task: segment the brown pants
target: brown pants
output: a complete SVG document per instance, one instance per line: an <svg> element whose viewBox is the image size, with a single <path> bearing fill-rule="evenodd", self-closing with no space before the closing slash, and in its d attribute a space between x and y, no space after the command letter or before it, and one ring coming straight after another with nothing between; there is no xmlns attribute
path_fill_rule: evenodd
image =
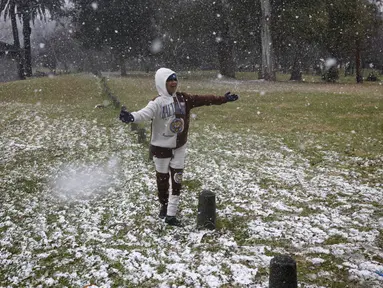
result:
<svg viewBox="0 0 383 288"><path fill-rule="evenodd" d="M172 195L174 195L179 196L181 191L182 185L182 177L183 169L178 169L170 168L170 175L165 173L156 172L156 176L158 192L158 199L161 204L165 205L168 203L169 195L169 179L171 175L172 191Z"/></svg>
<svg viewBox="0 0 383 288"><path fill-rule="evenodd" d="M163 148L152 146L151 150L154 156L153 158L156 168L156 176L158 192L158 198L160 203L164 205L168 204L169 198L169 189L170 187L169 180L171 177L171 185L172 195L179 196L181 191L182 183L182 176L184 165L186 150L186 144L181 147L174 149Z"/></svg>

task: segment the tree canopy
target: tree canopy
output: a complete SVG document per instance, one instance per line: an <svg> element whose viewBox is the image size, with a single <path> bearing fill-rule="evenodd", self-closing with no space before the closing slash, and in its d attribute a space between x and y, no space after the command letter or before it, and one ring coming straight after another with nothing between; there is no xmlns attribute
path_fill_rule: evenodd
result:
<svg viewBox="0 0 383 288"><path fill-rule="evenodd" d="M170 5L168 1L132 0L72 0L73 6L71 17L74 40L78 42L83 49L106 55L111 63L118 66L124 75L126 62L133 58L151 68L161 65L170 65L176 69L218 69L224 76L235 77L235 71L240 70L256 71L261 62L261 8L260 1L244 0L175 0ZM271 6L270 19L275 67L281 71L291 73L291 79L300 81L301 71L316 67L320 58L335 57L339 64L353 63L356 67L366 65L363 61L374 61L379 66L383 65L379 59L383 59L379 45L382 37L382 12L379 8L383 1L355 0L270 0ZM13 12L23 22L24 54L28 71L30 43L30 24L36 17L59 16L65 0L0 0L0 8L7 20ZM68 37L66 32L66 36L61 38L57 36L55 41L67 41ZM92 53L88 53L89 62L96 61L97 57L92 57Z"/></svg>

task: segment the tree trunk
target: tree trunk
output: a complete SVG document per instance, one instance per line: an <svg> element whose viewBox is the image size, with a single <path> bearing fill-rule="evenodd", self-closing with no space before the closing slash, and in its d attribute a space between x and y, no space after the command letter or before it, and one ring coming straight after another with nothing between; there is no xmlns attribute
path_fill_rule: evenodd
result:
<svg viewBox="0 0 383 288"><path fill-rule="evenodd" d="M23 28L24 48L25 71L25 75L28 77L32 77L32 65L31 46L31 41L30 37L31 33L30 21L31 19L30 15L30 11L28 7L24 7L22 10Z"/></svg>
<svg viewBox="0 0 383 288"><path fill-rule="evenodd" d="M119 55L113 51L115 51L116 50L112 50L111 55L111 61L110 59L111 65L111 71L114 72L118 72L119 70L119 65L118 63L119 59Z"/></svg>
<svg viewBox="0 0 383 288"><path fill-rule="evenodd" d="M292 81L302 81L302 75L300 67L299 61L295 61L292 68L290 79Z"/></svg>
<svg viewBox="0 0 383 288"><path fill-rule="evenodd" d="M361 71L361 58L360 43L358 39L356 42L355 58L356 64L356 82L359 83L363 83L363 77Z"/></svg>
<svg viewBox="0 0 383 288"><path fill-rule="evenodd" d="M218 46L217 48L219 65L220 75L228 77L235 78L235 64L233 52L234 48L233 42L230 36L230 29L228 20L226 14L225 16L222 0L216 4L217 10L217 15L220 15L218 25L219 29L218 34Z"/></svg>
<svg viewBox="0 0 383 288"><path fill-rule="evenodd" d="M127 72L125 62L125 55L122 53L119 54L119 55L121 74L121 76L127 76Z"/></svg>
<svg viewBox="0 0 383 288"><path fill-rule="evenodd" d="M20 45L19 35L18 30L16 17L15 4L13 1L10 7L10 13L12 28L13 37L14 41L14 46L17 51L16 54L16 58L18 70L18 75L20 80L24 80L25 79L23 62L22 53Z"/></svg>
<svg viewBox="0 0 383 288"><path fill-rule="evenodd" d="M295 58L293 63L290 80L293 81L302 81L301 64L300 58L298 53Z"/></svg>
<svg viewBox="0 0 383 288"><path fill-rule="evenodd" d="M90 68L91 73L97 76L101 77L101 72L99 68L98 63L96 63L97 56L96 56L94 51L87 53L88 64L89 63L88 69Z"/></svg>
<svg viewBox="0 0 383 288"><path fill-rule="evenodd" d="M235 64L233 58L233 46L230 42L231 40L224 40L219 43L218 44L218 54L220 69L220 73L223 77L224 76L232 78L235 78Z"/></svg>
<svg viewBox="0 0 383 288"><path fill-rule="evenodd" d="M262 18L262 28L261 32L262 52L262 57L261 78L270 81L275 81L276 79L273 62L272 48L272 44L270 28L271 13L270 4L269 0L261 0Z"/></svg>

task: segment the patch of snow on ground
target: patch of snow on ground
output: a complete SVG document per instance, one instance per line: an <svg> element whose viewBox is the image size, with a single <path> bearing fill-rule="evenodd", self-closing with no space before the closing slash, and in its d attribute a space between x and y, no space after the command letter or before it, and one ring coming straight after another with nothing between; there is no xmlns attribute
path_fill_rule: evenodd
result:
<svg viewBox="0 0 383 288"><path fill-rule="evenodd" d="M383 187L367 185L359 178L343 177L345 171L331 163L333 156L327 158L327 166L317 167L309 165L309 161L290 149L282 149L278 139L268 139L256 136L224 135L211 126L206 137L191 133L185 173L185 181L198 180L202 183L195 191L185 187L181 202L181 217L185 224L183 229L169 227L157 218L158 209L153 164L147 161L147 150L133 140L137 136L130 131L130 127L117 121L110 127L105 127L97 122L74 118L58 121L47 117L54 107L40 106L29 107L37 117L30 118L27 113L20 114L15 120L2 119L7 126L0 140L1 164L6 168L1 170L0 207L0 282L6 286L50 286L55 285L108 287L129 285L167 287L214 287L227 286L266 287L268 282L268 268L271 258L270 253L284 253L300 259L298 265L305 263L319 272L301 280L304 287L318 287L308 282L336 277L336 273L320 265L329 258L358 283L368 283L368 287L382 287L383 278L374 271L383 271L382 253L377 240L383 221L377 203L383 202ZM215 192L217 197L217 223L222 227L214 231L200 231L196 229L197 193L204 188ZM21 109L18 103L4 104L0 106L12 117ZM28 135L21 141L19 135ZM242 143L241 149L236 145Z"/></svg>

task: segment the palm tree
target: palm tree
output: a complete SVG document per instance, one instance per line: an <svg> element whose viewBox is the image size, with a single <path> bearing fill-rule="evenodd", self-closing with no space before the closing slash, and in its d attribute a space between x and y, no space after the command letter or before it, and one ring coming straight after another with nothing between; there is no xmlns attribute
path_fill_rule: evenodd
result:
<svg viewBox="0 0 383 288"><path fill-rule="evenodd" d="M4 12L5 20L9 15L12 19L12 25L14 41L16 46L18 41L18 33L17 26L15 21L16 17L11 15L18 15L22 19L23 27L24 51L24 58L25 72L24 72L26 76L32 76L32 72L31 41L30 42L31 29L30 22L36 19L38 16L45 19L48 11L53 15L58 12L59 12L65 1L63 0L0 0L0 12ZM20 48L20 43L18 45Z"/></svg>
<svg viewBox="0 0 383 288"><path fill-rule="evenodd" d="M16 4L14 0L10 0L6 1L4 0L0 0L0 11L3 12L4 10L4 15L5 21L9 16L11 18L12 30L13 37L14 41L14 47L16 51L17 49L16 56L18 71L19 79L21 80L25 79L23 62L20 44L17 24L16 13Z"/></svg>

